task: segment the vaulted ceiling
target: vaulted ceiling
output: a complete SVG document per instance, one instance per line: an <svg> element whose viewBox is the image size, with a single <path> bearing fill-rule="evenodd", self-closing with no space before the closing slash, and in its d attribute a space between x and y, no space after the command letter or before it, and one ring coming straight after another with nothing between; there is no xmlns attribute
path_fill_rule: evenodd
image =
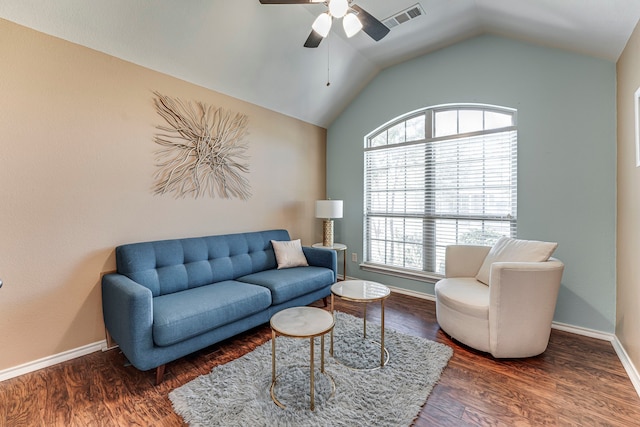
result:
<svg viewBox="0 0 640 427"><path fill-rule="evenodd" d="M261 5L259 0L1 0L0 17L34 29L182 79L326 128L374 76L385 68L480 34L489 33L588 55L616 62L640 18L640 0L354 0L357 4L382 21L416 5L420 6L424 14L392 28L385 38L377 43L362 32L350 39L346 38L340 25L334 25L328 37L315 49L304 48L303 44L317 15L327 9L323 4L297 5Z"/></svg>

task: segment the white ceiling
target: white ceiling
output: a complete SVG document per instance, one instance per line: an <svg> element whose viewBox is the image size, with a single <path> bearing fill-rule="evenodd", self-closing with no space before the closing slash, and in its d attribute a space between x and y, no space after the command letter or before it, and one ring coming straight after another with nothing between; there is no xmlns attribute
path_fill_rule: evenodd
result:
<svg viewBox="0 0 640 427"><path fill-rule="evenodd" d="M381 21L419 2L426 14L394 28L387 37L377 43L362 32L350 39L345 38L340 25L334 25L329 37L316 49L306 49L303 45L315 17L326 8L322 5L262 5L256 0L1 0L0 17L23 25L282 113L326 128L370 80L384 68L479 34L490 33L594 56L616 62L640 18L640 0L354 0L358 4Z"/></svg>

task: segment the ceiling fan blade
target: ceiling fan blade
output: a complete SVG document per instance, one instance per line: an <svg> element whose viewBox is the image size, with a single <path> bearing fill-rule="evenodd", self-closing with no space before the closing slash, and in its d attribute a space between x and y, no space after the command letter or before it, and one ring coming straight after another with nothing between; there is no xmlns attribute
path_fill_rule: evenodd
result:
<svg viewBox="0 0 640 427"><path fill-rule="evenodd" d="M259 0L261 4L305 4L322 3L325 1L323 0Z"/></svg>
<svg viewBox="0 0 640 427"><path fill-rule="evenodd" d="M355 4L350 7L357 12L357 16L360 21L363 25L363 31L376 41L378 41L385 37L391 30L383 24L383 23L367 12L359 6Z"/></svg>
<svg viewBox="0 0 640 427"><path fill-rule="evenodd" d="M323 37L318 33L314 30L312 30L307 39L305 42L304 47L309 48L317 48L323 39Z"/></svg>

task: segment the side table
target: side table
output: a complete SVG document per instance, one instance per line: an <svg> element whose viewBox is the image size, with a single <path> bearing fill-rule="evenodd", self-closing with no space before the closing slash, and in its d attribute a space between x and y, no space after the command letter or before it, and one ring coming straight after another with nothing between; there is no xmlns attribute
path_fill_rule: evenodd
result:
<svg viewBox="0 0 640 427"><path fill-rule="evenodd" d="M344 300L359 303L363 303L364 307L363 324L363 338L367 339L366 325L367 327L367 313L366 309L369 302L379 301L381 306L381 329L380 352L380 368L384 367L389 359L389 354L385 347L384 337L385 331L385 323L384 300L390 296L390 289L385 285L375 282L360 280L348 280L332 285L331 290L331 310L333 315L335 304L334 297L338 297ZM333 347L334 333L331 329L330 353L333 357Z"/></svg>
<svg viewBox="0 0 640 427"><path fill-rule="evenodd" d="M338 243L334 243L333 246L325 246L321 243L314 243L311 247L318 248L322 248L335 250L337 253L342 252L343 254L343 279L341 280L346 280L346 258L347 252L346 254L347 246L344 244Z"/></svg>
<svg viewBox="0 0 640 427"><path fill-rule="evenodd" d="M278 335L295 338L310 339L310 408L313 412L315 408L315 402L314 397L315 393L314 352L314 338L320 336L321 338L321 365L320 372L328 376L335 392L335 384L331 376L325 373L324 366L324 335L333 330L335 322L332 314L320 308L310 307L294 307L282 310L271 317L270 324L272 331L272 381L270 389L271 397L275 404L284 409L286 407L277 398L275 394L275 387L277 379L276 370L276 339Z"/></svg>

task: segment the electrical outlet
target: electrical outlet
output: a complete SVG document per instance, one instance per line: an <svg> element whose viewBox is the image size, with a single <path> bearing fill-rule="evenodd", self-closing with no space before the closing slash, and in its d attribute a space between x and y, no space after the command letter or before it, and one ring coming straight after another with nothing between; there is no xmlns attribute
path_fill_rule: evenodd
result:
<svg viewBox="0 0 640 427"><path fill-rule="evenodd" d="M357 253L353 253L352 252L351 257L352 262L358 262L358 257Z"/></svg>

